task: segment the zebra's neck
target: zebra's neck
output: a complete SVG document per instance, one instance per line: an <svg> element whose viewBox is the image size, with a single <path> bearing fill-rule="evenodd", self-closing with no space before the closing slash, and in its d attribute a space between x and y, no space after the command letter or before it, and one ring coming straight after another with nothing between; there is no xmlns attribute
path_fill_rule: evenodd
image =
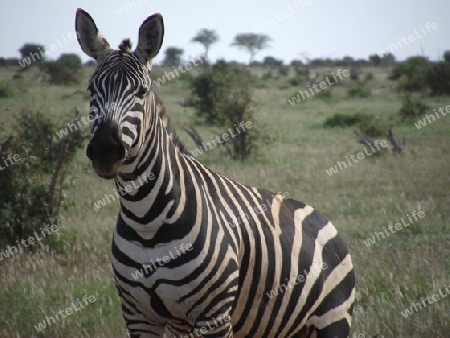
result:
<svg viewBox="0 0 450 338"><path fill-rule="evenodd" d="M162 224L169 224L175 222L180 216L185 204L187 191L184 186L184 173L181 169L181 161L184 161L184 156L176 144L177 140L175 135L170 127L169 120L165 113L163 103L151 92L146 109L146 115L143 120L140 132L143 136L142 145L134 157L124 163L116 180L116 186L119 192L121 207L121 215L127 224L137 231L156 232Z"/></svg>

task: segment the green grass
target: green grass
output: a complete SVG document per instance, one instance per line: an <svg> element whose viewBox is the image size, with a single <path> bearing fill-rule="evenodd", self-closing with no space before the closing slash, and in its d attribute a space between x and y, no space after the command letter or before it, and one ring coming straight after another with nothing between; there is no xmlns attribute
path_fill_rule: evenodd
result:
<svg viewBox="0 0 450 338"><path fill-rule="evenodd" d="M394 125L394 133L398 138L406 137L407 151L399 155L371 156L329 177L325 170L362 149L353 134L353 128L322 128L323 122L336 113L351 114L355 113L370 114L396 124L403 97L392 89L396 86L387 79L388 70L370 67L362 73L373 72L374 78L368 84L373 94L367 99L349 99L346 94L350 80L334 87L332 101L311 98L292 107L286 100L294 90L305 89L302 85L296 88L289 86L287 77L270 80L270 86L256 86L255 93L258 108L255 119L271 137L271 142L263 148L257 158L243 163L232 162L216 148L198 158L213 169L238 181L278 192L288 192L293 197L312 205L328 216L345 239L352 254L357 276L358 294L352 332L371 337L378 335L386 337L447 337L450 326L450 296L438 301L407 318L402 318L401 311L450 283L450 174L450 154L448 150L450 122L448 115L418 131L412 122ZM117 202L95 211L92 204L114 189L112 182L99 179L93 172L83 151L79 152L69 171L75 178L75 186L67 193L76 206L63 214L63 218L58 226L67 236L63 254L57 254L41 247L35 254L19 254L0 262L0 314L0 337L111 337L126 336L109 262L110 243L118 208ZM86 82L78 86L65 87L49 86L42 83L39 73L32 69L19 80L11 80L16 96L0 100L0 123L11 126L13 114L22 109L42 110L56 121L64 121L70 109L76 107L87 116L88 100L75 92L85 90L90 69L84 69ZM190 150L196 147L179 126L193 121L193 110L179 106L188 91L185 82L174 80L157 89L180 136ZM50 326L40 334L33 328L53 311L64 309L82 295L95 295L97 299L84 310ZM368 248L362 241L413 211L422 209L426 217ZM448 98L437 97L424 100L432 108L448 105ZM196 126L204 138L214 134L209 127ZM8 68L4 73L2 79L11 79L13 72Z"/></svg>

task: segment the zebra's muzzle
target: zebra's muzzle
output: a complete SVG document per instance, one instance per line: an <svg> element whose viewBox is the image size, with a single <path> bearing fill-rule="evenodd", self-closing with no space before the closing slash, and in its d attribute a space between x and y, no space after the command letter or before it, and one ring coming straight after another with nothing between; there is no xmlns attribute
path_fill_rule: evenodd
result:
<svg viewBox="0 0 450 338"><path fill-rule="evenodd" d="M116 121L107 121L99 125L92 139L88 145L86 151L86 155L91 161L95 172L101 177L107 179L111 179L116 176L125 157L126 152L121 140L121 132Z"/></svg>

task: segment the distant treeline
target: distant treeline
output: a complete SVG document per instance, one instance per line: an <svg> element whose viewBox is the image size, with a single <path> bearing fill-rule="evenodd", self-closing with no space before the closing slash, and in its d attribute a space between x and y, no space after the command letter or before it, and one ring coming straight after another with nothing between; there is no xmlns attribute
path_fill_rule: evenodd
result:
<svg viewBox="0 0 450 338"><path fill-rule="evenodd" d="M375 54L369 57L369 59L356 59L347 55L341 59L337 58L336 59L326 58L315 58L303 61L295 59L290 62L289 65L294 66L310 65L311 66L335 66L339 67L358 66L389 66L395 64L396 62L395 56L391 54L387 55L382 58ZM285 65L283 61L272 56L267 56L261 61L252 61L250 65L253 66L281 66ZM11 57L0 57L0 66L15 66L19 65L23 58ZM85 65L90 66L95 64L95 62L90 60L85 63ZM242 64L236 61L228 61L232 64ZM166 64L163 59L162 65Z"/></svg>

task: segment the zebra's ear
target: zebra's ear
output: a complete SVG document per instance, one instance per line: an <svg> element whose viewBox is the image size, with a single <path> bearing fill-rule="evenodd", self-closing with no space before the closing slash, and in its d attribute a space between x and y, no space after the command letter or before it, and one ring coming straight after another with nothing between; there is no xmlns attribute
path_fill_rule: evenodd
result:
<svg viewBox="0 0 450 338"><path fill-rule="evenodd" d="M163 18L161 14L157 13L147 18L145 21L144 21L139 29L139 33L138 42L135 52L142 61L147 62L154 58L158 53L160 49L163 42L164 31L164 27Z"/></svg>
<svg viewBox="0 0 450 338"><path fill-rule="evenodd" d="M105 51L111 49L109 44L99 31L94 21L90 15L85 11L79 8L78 7L76 14L75 27L77 34L77 38L80 45L83 51L89 56L93 58L98 61Z"/></svg>

